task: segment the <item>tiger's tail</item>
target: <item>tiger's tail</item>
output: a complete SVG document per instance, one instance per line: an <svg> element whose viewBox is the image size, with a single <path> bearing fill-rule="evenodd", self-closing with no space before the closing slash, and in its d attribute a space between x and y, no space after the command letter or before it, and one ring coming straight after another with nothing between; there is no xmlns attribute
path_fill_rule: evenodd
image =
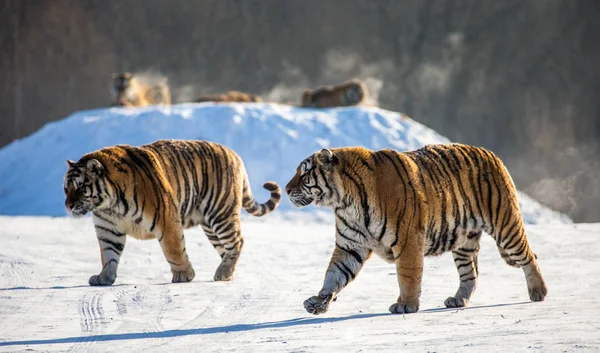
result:
<svg viewBox="0 0 600 353"><path fill-rule="evenodd" d="M271 181L264 183L263 188L269 191L271 195L268 201L262 204L258 203L254 198L248 181L247 175L244 179L243 194L242 207L253 216L260 217L270 213L277 207L280 202L281 196L281 190L278 184Z"/></svg>

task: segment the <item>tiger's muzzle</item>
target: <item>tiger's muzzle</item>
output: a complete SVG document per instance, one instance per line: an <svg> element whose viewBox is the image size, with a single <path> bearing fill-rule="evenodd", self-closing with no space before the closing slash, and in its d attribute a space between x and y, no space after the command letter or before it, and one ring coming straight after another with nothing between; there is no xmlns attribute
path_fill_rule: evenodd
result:
<svg viewBox="0 0 600 353"><path fill-rule="evenodd" d="M71 213L73 217L81 217L87 214L89 210L81 203L80 202L76 202L72 203L66 200L65 204L66 210L70 213Z"/></svg>
<svg viewBox="0 0 600 353"><path fill-rule="evenodd" d="M289 198L291 202L295 207L299 208L307 206L311 204L314 200L315 199L305 197L304 195L300 195L300 197L295 197L292 195L290 195Z"/></svg>
<svg viewBox="0 0 600 353"><path fill-rule="evenodd" d="M288 196L288 198L293 205L298 208L304 207L310 205L314 200L315 199L311 197L304 194L299 190L293 188L288 185L287 187L286 185L286 193Z"/></svg>
<svg viewBox="0 0 600 353"><path fill-rule="evenodd" d="M68 211L75 217L80 217L85 216L88 212L88 210L82 207L78 207L74 208L70 208L72 209L67 208L67 212Z"/></svg>

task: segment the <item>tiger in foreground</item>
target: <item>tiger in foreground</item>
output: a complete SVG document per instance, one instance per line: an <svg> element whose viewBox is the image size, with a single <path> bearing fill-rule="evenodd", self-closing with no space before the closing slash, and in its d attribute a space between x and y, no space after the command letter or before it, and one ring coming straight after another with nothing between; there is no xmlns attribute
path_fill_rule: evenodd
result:
<svg viewBox="0 0 600 353"><path fill-rule="evenodd" d="M415 151L401 153L388 149L374 151L359 147L324 149L303 160L285 189L291 202L299 208L311 204L333 208L336 218L336 244L320 292L305 301L304 306L309 313L318 314L326 312L330 304L345 286L356 277L366 261L374 253L391 263L395 263L401 295L389 309L393 313L413 313L418 311L424 256L438 255L451 250L460 278L460 285L455 295L446 299L444 305L450 308L466 306L476 287L478 272L477 258L482 230L492 236L502 257L509 265L523 268L531 301L543 301L548 292L534 253L530 249L525 233L513 181L500 159L491 152L482 148L458 144L428 145Z"/></svg>
<svg viewBox="0 0 600 353"><path fill-rule="evenodd" d="M357 79L351 80L335 86L323 86L313 90L307 89L303 92L301 106L304 107L321 108L347 106L351 106L363 104L367 100L368 94L366 85L361 81Z"/></svg>
<svg viewBox="0 0 600 353"><path fill-rule="evenodd" d="M220 95L206 96L202 96L194 100L194 102L224 102L222 103L229 102L262 102L262 98L260 96L243 92L237 91L229 91Z"/></svg>
<svg viewBox="0 0 600 353"><path fill-rule="evenodd" d="M125 246L126 234L138 239L158 239L172 272L172 282L190 282L196 274L186 252L183 230L200 224L210 242L216 249L222 260L214 276L215 281L231 281L244 242L240 228L240 207L257 217L271 213L278 205L281 197L280 188L275 182L268 182L263 185L272 194L266 203L260 204L253 198L244 164L235 152L221 145L204 141L160 140L153 143L137 147L118 145L101 149L84 155L78 162L67 161L68 167L64 180L65 206L74 216L82 216L89 212L93 212L93 222L100 247L102 271L89 279L90 286L111 285L115 282L120 258Z"/></svg>
<svg viewBox="0 0 600 353"><path fill-rule="evenodd" d="M171 105L171 95L170 90L165 80L149 79L145 79L127 72L112 75L112 82L111 91L113 98L112 106L142 107L152 105Z"/></svg>

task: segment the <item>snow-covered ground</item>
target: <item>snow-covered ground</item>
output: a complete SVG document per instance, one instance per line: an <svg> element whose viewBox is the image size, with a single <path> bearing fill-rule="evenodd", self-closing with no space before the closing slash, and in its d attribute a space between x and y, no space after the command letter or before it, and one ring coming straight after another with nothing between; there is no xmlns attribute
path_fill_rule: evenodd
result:
<svg viewBox="0 0 600 353"><path fill-rule="evenodd" d="M319 290L334 242L333 224L283 220L274 214L263 219L244 220L245 247L233 281L225 283L211 281L220 259L200 229L189 229L186 238L188 252L197 274L193 283L171 284L169 267L156 241L128 240L116 284L111 287L88 287L87 278L100 270L99 250L90 219L35 217L0 217L0 351L169 352L428 352L600 352L600 245L600 224L527 225L527 232L550 290L545 302L529 303L523 272L506 265L501 259L490 237L483 238L479 261L481 272L479 286L468 309L443 309L443 301L456 291L458 276L450 254L426 259L420 312L403 316L388 314L388 306L397 299L398 291L394 266L375 258L370 260L354 282L350 284L326 314L313 316L305 312L301 302Z"/></svg>
<svg viewBox="0 0 600 353"><path fill-rule="evenodd" d="M102 109L78 112L60 121L48 124L31 136L15 142L0 150L0 215L35 215L64 216L63 176L66 171L66 159L78 160L84 154L100 148L121 143L139 145L152 142L158 139L203 139L224 144L237 152L245 163L253 190L258 199L268 199L268 195L261 187L266 180L275 180L283 187L293 175L298 164L307 156L323 147L362 146L373 149L392 148L399 150L412 150L431 143L447 143L449 140L419 123L401 114L377 108L306 109L276 104L222 104L205 103L175 105L170 107L128 108ZM554 222L571 222L568 218L543 206L523 193L518 193L525 222L532 224ZM293 209L286 198L279 207L279 212ZM304 211L312 212L315 208Z"/></svg>
<svg viewBox="0 0 600 353"><path fill-rule="evenodd" d="M490 237L483 240L479 263L481 273L479 286L468 310L445 310L442 303L458 287L458 276L450 254L426 260L420 313L403 316L388 315L388 307L399 296L394 266L374 257L325 314L315 317L305 312L301 302L319 291L334 243L334 229L331 214L308 206L303 212L291 212L291 205L285 196L276 212L262 219L244 217L242 227L246 242L233 282L212 282L212 277L220 259L199 228L186 231L187 250L197 273L193 283L171 284L169 267L156 241L128 240L116 284L111 287L88 287L87 279L100 271L100 254L90 218L40 217L45 216L65 216L62 182L67 158L76 160L89 151L120 143L139 145L161 139L204 139L222 143L236 150L245 162L256 198L263 201L269 196L260 186L266 180L276 180L282 187L294 173L298 163L309 154L324 147L362 145L372 149L391 148L408 151L429 143L449 142L434 131L402 115L377 108L303 109L273 104L215 104L208 103L134 109L104 109L79 112L59 122L48 124L41 130L0 150L0 215L0 232L0 352L14 351L273 352L328 352L417 351L457 352L520 351L559 352L600 351L600 245L600 224L572 224L569 218L544 207L523 193L518 194L529 237L550 291L545 303L529 303L523 272L503 263Z"/></svg>

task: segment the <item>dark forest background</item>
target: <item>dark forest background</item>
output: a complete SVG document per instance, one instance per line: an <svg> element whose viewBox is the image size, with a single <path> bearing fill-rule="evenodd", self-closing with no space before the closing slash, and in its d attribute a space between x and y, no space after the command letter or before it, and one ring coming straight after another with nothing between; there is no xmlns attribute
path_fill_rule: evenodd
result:
<svg viewBox="0 0 600 353"><path fill-rule="evenodd" d="M168 77L176 101L185 101L198 95L236 89L260 94L268 100L298 102L303 88L336 83L354 77L364 79L382 108L403 112L453 140L490 148L505 161L519 189L580 221L600 221L600 1L594 0L379 0L369 1L347 0L123 0L0 0L0 147L34 132L47 122L63 118L75 111L108 105L110 74L119 71L150 72Z"/></svg>

